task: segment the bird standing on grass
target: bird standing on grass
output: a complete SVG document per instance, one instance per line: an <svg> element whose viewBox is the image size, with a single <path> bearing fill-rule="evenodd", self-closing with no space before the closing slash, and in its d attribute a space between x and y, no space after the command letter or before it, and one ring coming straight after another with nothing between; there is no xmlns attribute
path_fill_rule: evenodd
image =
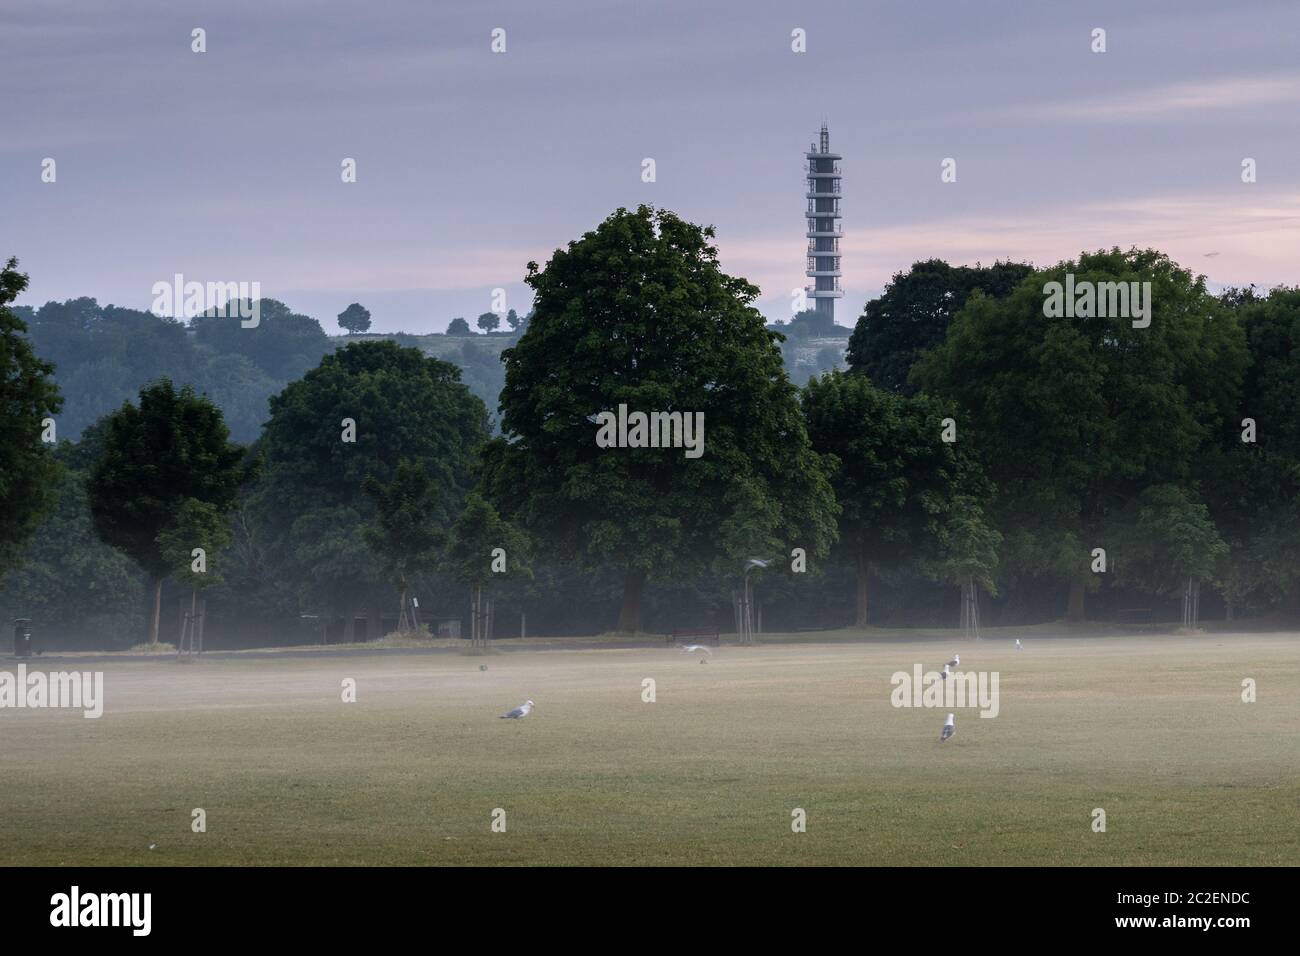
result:
<svg viewBox="0 0 1300 956"><path fill-rule="evenodd" d="M949 672L950 664L945 664L941 673L940 672L940 676L942 680L947 680L951 674Z"/></svg>
<svg viewBox="0 0 1300 956"><path fill-rule="evenodd" d="M1023 648L1020 639L1016 639L1015 644L1015 650L1022 650Z"/></svg>
<svg viewBox="0 0 1300 956"><path fill-rule="evenodd" d="M955 734L955 717L954 713L949 713L941 733L940 742L946 741Z"/></svg>
<svg viewBox="0 0 1300 956"><path fill-rule="evenodd" d="M521 719L529 715L535 706L531 698L521 705L500 716L501 719Z"/></svg>

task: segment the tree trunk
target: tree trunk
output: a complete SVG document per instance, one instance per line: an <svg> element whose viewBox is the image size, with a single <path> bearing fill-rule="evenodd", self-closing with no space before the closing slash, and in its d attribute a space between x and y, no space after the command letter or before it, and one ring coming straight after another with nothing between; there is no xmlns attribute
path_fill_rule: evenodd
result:
<svg viewBox="0 0 1300 956"><path fill-rule="evenodd" d="M481 590L480 585L476 583L471 587L471 646L476 647L482 646L481 596Z"/></svg>
<svg viewBox="0 0 1300 956"><path fill-rule="evenodd" d="M343 643L350 644L354 642L355 632L355 610L353 606L349 604L346 608L345 613L343 635Z"/></svg>
<svg viewBox="0 0 1300 956"><path fill-rule="evenodd" d="M408 609L409 605L408 588L404 580L400 590L400 603L398 629L399 633L406 633L413 629L411 623Z"/></svg>
<svg viewBox="0 0 1300 956"><path fill-rule="evenodd" d="M960 584L960 627L964 637L974 637L978 639L978 624L976 587L972 577L968 577Z"/></svg>
<svg viewBox="0 0 1300 956"><path fill-rule="evenodd" d="M862 628L867 626L868 597L868 563L865 548L860 548L856 558L856 578L855 583L856 605L854 626Z"/></svg>
<svg viewBox="0 0 1300 956"><path fill-rule="evenodd" d="M621 633L630 634L640 632L642 623L642 597L647 575L644 571L632 570L625 573L623 599L617 629Z"/></svg>
<svg viewBox="0 0 1300 956"><path fill-rule="evenodd" d="M163 577L154 577L153 582L153 597L152 610L149 621L148 638L148 643L152 645L158 643L160 620L161 596L163 581Z"/></svg>
<svg viewBox="0 0 1300 956"><path fill-rule="evenodd" d="M1066 613L1066 620L1073 621L1081 621L1085 619L1085 588L1083 583L1079 581L1073 581L1070 585Z"/></svg>

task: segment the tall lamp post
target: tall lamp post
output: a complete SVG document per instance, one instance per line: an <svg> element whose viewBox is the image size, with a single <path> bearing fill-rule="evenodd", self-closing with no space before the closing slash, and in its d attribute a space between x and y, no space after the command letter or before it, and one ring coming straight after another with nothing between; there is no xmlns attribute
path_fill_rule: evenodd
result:
<svg viewBox="0 0 1300 956"><path fill-rule="evenodd" d="M750 573L755 570L769 567L769 562L763 559L749 558L744 565L741 616L741 624L742 628L741 641L742 645L752 645L754 641L754 626L752 610L752 589L750 579Z"/></svg>

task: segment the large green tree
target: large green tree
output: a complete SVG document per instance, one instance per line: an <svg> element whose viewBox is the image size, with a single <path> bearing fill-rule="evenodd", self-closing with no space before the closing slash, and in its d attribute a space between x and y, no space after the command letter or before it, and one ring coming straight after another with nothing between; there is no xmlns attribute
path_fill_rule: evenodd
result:
<svg viewBox="0 0 1300 956"><path fill-rule="evenodd" d="M1114 570L1118 584L1157 595L1173 594L1188 582L1212 579L1229 550L1210 517L1208 509L1185 488L1167 484L1154 485L1139 492L1124 508L1117 511L1107 537L1116 555Z"/></svg>
<svg viewBox="0 0 1300 956"><path fill-rule="evenodd" d="M875 385L890 391L909 392L908 377L911 369L923 354L943 341L951 320L976 291L993 298L1005 297L1034 270L1023 263L998 262L990 266L952 266L942 260L930 259L913 264L908 271L895 274L880 295L867 303L849 341L847 359L850 370L867 375Z"/></svg>
<svg viewBox="0 0 1300 956"><path fill-rule="evenodd" d="M522 577L531 578L530 547L527 538L518 528L501 518L497 510L479 494L471 493L466 500L464 509L452 528L442 567L452 578L471 588L471 638L480 645L487 640L484 625L483 596L484 585L492 579L503 581Z"/></svg>
<svg viewBox="0 0 1300 956"><path fill-rule="evenodd" d="M363 488L374 502L374 520L365 530L365 539L371 549L380 559L385 577L399 592L398 632L406 633L414 628L414 617L410 603L410 584L413 576L433 569L438 559L438 550L444 540L443 529L439 524L438 487L429 471L408 459L401 459L390 481L384 484L371 474L363 482Z"/></svg>
<svg viewBox="0 0 1300 956"><path fill-rule="evenodd" d="M1067 617L1084 616L1084 593L1099 581L1091 571L1093 548L1107 548L1108 519L1130 505L1145 488L1167 483L1194 491L1197 459L1210 449L1234 414L1246 359L1244 336L1233 315L1206 291L1203 277L1194 277L1157 251L1116 249L1084 255L1026 279L1006 298L973 297L955 318L943 343L927 354L913 372L912 383L956 403L962 412L959 438L975 454L997 490L991 516L1005 536L1004 554L1014 571L1051 571L1069 585ZM1050 282L1065 283L1071 274L1077 291L1087 283L1150 282L1149 325L1131 315L1048 315Z"/></svg>
<svg viewBox="0 0 1300 956"><path fill-rule="evenodd" d="M43 440L47 433L46 420L55 417L63 403L53 379L54 366L37 358L26 335L26 326L8 306L27 288L28 276L17 271L17 260L11 257L0 272L0 574L17 565L26 543L45 514L56 502L60 469L49 443Z"/></svg>
<svg viewBox="0 0 1300 956"><path fill-rule="evenodd" d="M952 585L972 588L977 585L995 595L999 592L995 574L1000 561L1001 533L994 528L986 517L985 504L980 498L963 491L949 500L935 531L935 545L921 561L922 570L933 578Z"/></svg>
<svg viewBox="0 0 1300 956"><path fill-rule="evenodd" d="M809 445L794 389L782 370L777 334L766 331L764 318L752 304L759 290L744 279L728 276L719 267L712 231L684 221L671 213L643 206L634 211L619 209L592 231L555 253L544 269L530 262L526 280L535 293L534 314L518 344L504 353L506 381L501 400L503 438L485 456L493 503L555 555L619 571L625 583L618 630L635 631L641 628L641 596L647 580L679 578L713 565L739 569L742 558L787 553L789 544L820 554L833 538L835 506L824 463ZM689 458L682 447L599 447L600 413L616 413L622 405L629 412L703 414L703 455Z"/></svg>
<svg viewBox="0 0 1300 956"><path fill-rule="evenodd" d="M428 529L446 529L459 511L462 498L475 481L476 452L490 433L486 407L461 381L457 367L387 340L353 343L324 358L319 366L271 400L271 414L259 446L265 465L251 508L264 528L267 559L281 579L292 584L301 602L343 615L348 639L355 614L386 581L381 565L366 542L365 528L373 526L377 506L366 488L393 488L402 460L426 473L433 486L421 492Z"/></svg>
<svg viewBox="0 0 1300 956"><path fill-rule="evenodd" d="M349 334L357 334L367 331L371 326L371 313L358 303L352 303L341 313L337 317L338 325Z"/></svg>
<svg viewBox="0 0 1300 956"><path fill-rule="evenodd" d="M896 566L944 557L974 561L984 557L982 514L974 507L972 496L988 495L989 490L960 443L944 440L945 422L955 414L950 406L922 395L906 397L878 389L863 376L833 372L809 381L802 394L802 407L814 450L833 458L832 484L840 505L838 549L856 570L855 627L866 627L868 614L868 578L873 565ZM987 581L988 568L967 572ZM949 545L949 552L941 555L942 545Z"/></svg>
<svg viewBox="0 0 1300 956"><path fill-rule="evenodd" d="M166 553L160 537L184 518L186 503L194 500L223 516L231 509L240 487L256 470L240 446L231 443L221 412L208 398L197 395L189 385L178 390L167 378L141 389L138 406L128 402L107 418L101 453L90 472L87 486L94 527L100 539L125 553L144 569L151 579L152 610L149 616L148 643L157 643L162 583L175 567Z"/></svg>
<svg viewBox="0 0 1300 956"><path fill-rule="evenodd" d="M190 639L192 648L195 634L198 592L222 582L222 574L216 558L229 547L233 539L227 512L209 502L191 498L181 502L175 517L157 536L157 543L171 578L191 588L190 623Z"/></svg>

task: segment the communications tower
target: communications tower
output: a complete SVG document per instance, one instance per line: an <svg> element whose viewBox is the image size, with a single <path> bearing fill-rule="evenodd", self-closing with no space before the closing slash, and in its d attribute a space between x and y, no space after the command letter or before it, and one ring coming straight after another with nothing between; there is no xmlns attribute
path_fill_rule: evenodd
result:
<svg viewBox="0 0 1300 956"><path fill-rule="evenodd" d="M841 155L830 152L828 127L822 124L819 143L811 145L806 155L808 161L807 222L807 277L813 281L806 289L816 313L833 323L835 299L843 297L840 281L840 239Z"/></svg>

